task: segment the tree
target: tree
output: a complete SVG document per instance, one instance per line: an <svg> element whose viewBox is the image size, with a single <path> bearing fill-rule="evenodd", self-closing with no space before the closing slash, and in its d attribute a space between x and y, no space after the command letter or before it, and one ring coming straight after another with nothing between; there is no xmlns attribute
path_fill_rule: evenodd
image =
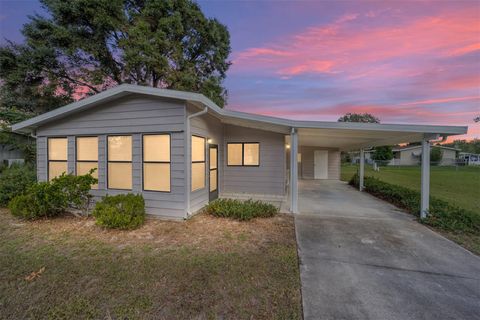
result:
<svg viewBox="0 0 480 320"><path fill-rule="evenodd" d="M393 159L393 154L392 147L390 146L380 146L375 148L373 153L372 155L372 159L378 161L385 161Z"/></svg>
<svg viewBox="0 0 480 320"><path fill-rule="evenodd" d="M474 122L480 122L480 116L478 116L474 118Z"/></svg>
<svg viewBox="0 0 480 320"><path fill-rule="evenodd" d="M380 119L368 113L362 113L364 114L358 113L348 113L338 119L338 122L351 122L372 123L380 123Z"/></svg>
<svg viewBox="0 0 480 320"><path fill-rule="evenodd" d="M430 162L433 164L438 164L442 159L443 158L443 154L440 148L436 147L432 147L430 151Z"/></svg>
<svg viewBox="0 0 480 320"><path fill-rule="evenodd" d="M59 68L54 56L52 50L35 50L23 45L18 45L8 42L6 46L0 47L0 77L1 81L0 92L0 144L6 145L12 149L19 149L24 153L26 161L33 162L35 158L35 139L12 133L10 128L12 124L16 123L71 102L72 89L64 80L56 78L52 71Z"/></svg>
<svg viewBox="0 0 480 320"><path fill-rule="evenodd" d="M54 77L64 80L71 88L83 87L87 94L93 94L122 83L128 83L173 89L192 91L202 93L221 106L225 105L226 91L222 84L230 63L227 59L231 50L228 29L215 19L206 18L197 4L190 0L100 0L96 1L82 0L75 1L53 0L40 0L49 14L48 18L38 15L30 16L30 22L25 25L22 32L26 38L27 45L31 50L53 53L58 67L51 70Z"/></svg>

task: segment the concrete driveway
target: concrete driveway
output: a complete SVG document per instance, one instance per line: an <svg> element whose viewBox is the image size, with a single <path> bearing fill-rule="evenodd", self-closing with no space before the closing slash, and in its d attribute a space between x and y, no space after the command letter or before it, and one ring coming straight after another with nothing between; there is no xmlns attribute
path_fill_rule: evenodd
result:
<svg viewBox="0 0 480 320"><path fill-rule="evenodd" d="M391 205L338 181L299 181L299 208L301 213L295 216L296 229L301 269L302 294L305 319L432 319L436 320L451 319L480 319L480 258L415 221L412 216L402 212Z"/></svg>

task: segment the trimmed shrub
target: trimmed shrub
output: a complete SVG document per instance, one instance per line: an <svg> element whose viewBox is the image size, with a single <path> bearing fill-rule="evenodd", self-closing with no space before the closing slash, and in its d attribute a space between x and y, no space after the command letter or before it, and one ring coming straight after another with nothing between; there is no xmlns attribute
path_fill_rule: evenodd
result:
<svg viewBox="0 0 480 320"><path fill-rule="evenodd" d="M34 167L29 165L13 164L12 166L3 168L3 169L0 175L0 206L4 207L8 205L9 201L18 195L24 193L27 188L36 182L36 173Z"/></svg>
<svg viewBox="0 0 480 320"><path fill-rule="evenodd" d="M142 195L137 195L129 193L131 194L122 194L114 196L105 196L101 201L97 202L92 214L96 219L96 223L97 225L109 228L126 229L133 229L138 227L143 224L146 214L144 200Z"/></svg>
<svg viewBox="0 0 480 320"><path fill-rule="evenodd" d="M221 217L231 218L239 220L248 220L259 217L265 218L267 217L271 217L278 213L279 209L273 205L264 202L251 200L243 201L235 199L218 199L208 204L205 209L205 212L214 216Z"/></svg>
<svg viewBox="0 0 480 320"><path fill-rule="evenodd" d="M81 176L76 176L69 174L63 174L49 182L41 182L32 184L24 193L13 198L9 204L9 208L12 214L20 218L29 219L33 219L43 217L50 217L55 216L65 211L70 208L87 208L91 197L89 194L90 185L97 183L97 179L92 177L91 173Z"/></svg>
<svg viewBox="0 0 480 320"><path fill-rule="evenodd" d="M458 231L470 233L480 233L480 215L470 211L451 204L447 202L431 196L430 203L429 213L426 219L422 221L423 223L449 231ZM387 183L373 177L364 177L365 191L375 196L391 203L399 207L404 209L410 213L419 216L421 195L420 192L404 187ZM357 174L352 177L349 183L354 186L358 187L359 183Z"/></svg>

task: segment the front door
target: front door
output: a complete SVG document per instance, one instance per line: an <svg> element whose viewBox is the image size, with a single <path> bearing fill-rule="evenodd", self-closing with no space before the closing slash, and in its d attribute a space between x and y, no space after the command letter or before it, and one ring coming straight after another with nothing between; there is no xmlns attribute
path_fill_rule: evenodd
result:
<svg viewBox="0 0 480 320"><path fill-rule="evenodd" d="M209 201L212 201L218 198L218 146L216 145L209 145Z"/></svg>
<svg viewBox="0 0 480 320"><path fill-rule="evenodd" d="M314 179L328 179L328 151L326 150L315 150L314 153Z"/></svg>

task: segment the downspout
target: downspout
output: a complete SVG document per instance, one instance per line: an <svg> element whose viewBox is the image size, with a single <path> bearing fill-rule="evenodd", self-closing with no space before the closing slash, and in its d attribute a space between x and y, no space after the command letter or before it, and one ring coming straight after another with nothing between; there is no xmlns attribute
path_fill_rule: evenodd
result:
<svg viewBox="0 0 480 320"><path fill-rule="evenodd" d="M208 112L208 107L206 105L204 109L196 113L186 116L185 140L186 141L185 146L184 156L185 166L185 177L186 179L185 184L186 206L186 217L188 218L189 215L191 215L190 208L191 181L191 130L190 119L200 116Z"/></svg>

